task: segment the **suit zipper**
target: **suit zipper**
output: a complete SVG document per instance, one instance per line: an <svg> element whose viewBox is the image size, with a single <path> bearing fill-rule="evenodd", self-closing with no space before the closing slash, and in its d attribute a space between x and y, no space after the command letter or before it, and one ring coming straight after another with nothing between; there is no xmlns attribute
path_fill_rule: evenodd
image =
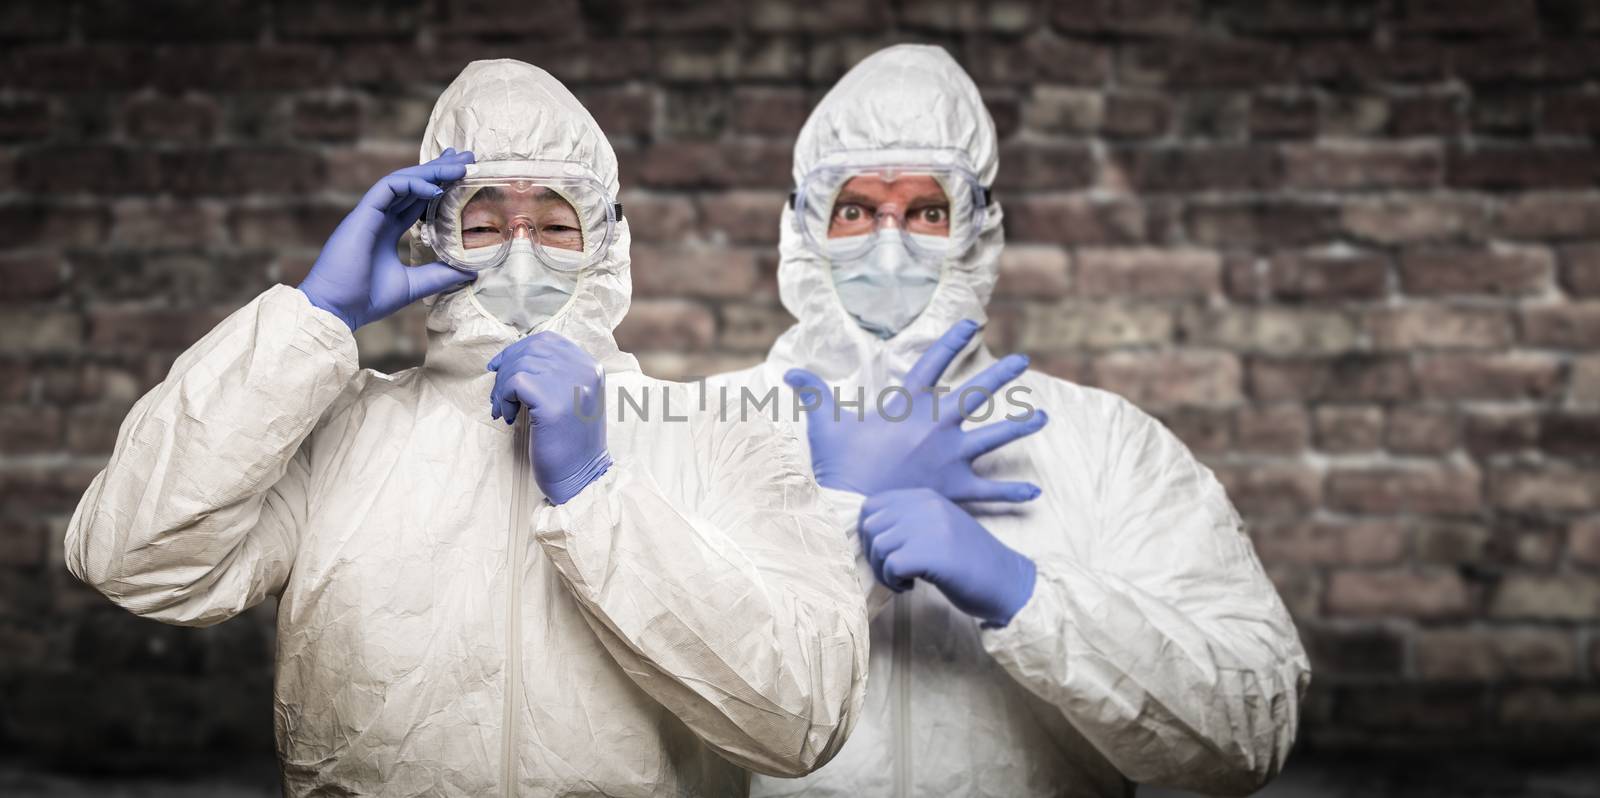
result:
<svg viewBox="0 0 1600 798"><path fill-rule="evenodd" d="M893 719L895 753L894 768L894 794L900 798L905 798L911 794L912 755L910 738L911 686L911 623L909 603L913 595L910 591L894 596L894 609L893 678L894 686Z"/></svg>
<svg viewBox="0 0 1600 798"><path fill-rule="evenodd" d="M516 728L520 713L522 685L521 655L522 649L520 622L525 543L528 538L525 532L530 521L531 492L533 477L528 457L530 434L528 414L525 408L514 425L513 444L513 487L508 537L509 566L507 595L508 599L507 616L505 710L503 720L503 794L509 798L516 796L517 750Z"/></svg>

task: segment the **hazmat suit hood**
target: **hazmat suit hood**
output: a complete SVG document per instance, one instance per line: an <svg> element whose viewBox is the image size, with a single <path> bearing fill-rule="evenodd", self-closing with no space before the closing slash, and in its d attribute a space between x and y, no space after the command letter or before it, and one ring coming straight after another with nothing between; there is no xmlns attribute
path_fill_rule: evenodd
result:
<svg viewBox="0 0 1600 798"><path fill-rule="evenodd" d="M595 120L567 88L543 69L514 59L472 61L441 94L432 111L420 148L419 163L435 159L447 148L473 152L477 163L507 160L546 160L582 163L591 169L612 198L618 193L618 171L615 153ZM572 296L559 311L531 331L553 331L576 342L608 372L638 370L636 358L618 349L612 332L628 312L631 296L629 249L631 238L626 220L619 220L606 256L581 274ZM470 286L433 298L427 322L429 367L478 377L487 361L521 334L486 311L473 295Z"/></svg>
<svg viewBox="0 0 1600 798"><path fill-rule="evenodd" d="M946 258L938 286L923 312L891 339L884 340L859 326L840 303L829 260L807 246L796 226L792 207L783 211L780 239L779 287L782 304L799 321L775 342L767 361L808 368L841 390L876 389L899 382L918 357L953 324L962 319L986 322L985 307L997 278L997 262L1004 243L1000 205L990 202L972 244ZM881 50L852 68L819 103L797 136L792 173L797 186L822 159L841 152L898 149L940 149L964 153L968 167L986 187L991 185L999 168L995 128L974 82L948 53L936 46L902 45ZM947 376L965 374L989 359L980 342L973 343L957 358Z"/></svg>

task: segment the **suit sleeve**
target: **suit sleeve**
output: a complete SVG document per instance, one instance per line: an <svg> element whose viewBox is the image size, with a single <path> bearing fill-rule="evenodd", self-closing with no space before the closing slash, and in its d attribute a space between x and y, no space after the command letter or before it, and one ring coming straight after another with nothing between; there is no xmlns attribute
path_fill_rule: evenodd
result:
<svg viewBox="0 0 1600 798"><path fill-rule="evenodd" d="M277 285L226 319L178 358L166 379L141 398L122 425L108 465L92 482L73 515L64 541L68 570L119 605L139 615L178 625L207 626L229 618L282 590L294 559L306 511L310 469L304 443L320 417L358 370L355 340L341 321L314 306L296 289Z"/></svg>
<svg viewBox="0 0 1600 798"><path fill-rule="evenodd" d="M1300 700L1309 680L1309 666L1290 617L1258 561L1238 515L1217 479L1164 426L1127 402L1109 396L1102 474L1057 476L1101 480L1091 552L1080 560L1058 558L1039 561L1035 594L1007 627L982 632L985 649L1020 683L1053 705L1127 777L1135 781L1217 794L1248 794L1279 772L1296 735Z"/></svg>
<svg viewBox="0 0 1600 798"><path fill-rule="evenodd" d="M829 761L848 735L864 695L868 638L864 606L854 579L847 530L837 528L819 505L817 489L792 447L794 442L768 423L719 424L699 452L683 452L687 467L693 458L709 458L701 500L692 507L673 500L643 469L619 460L600 480L563 505L539 509L537 537L586 613L591 626L632 679L728 760L761 773L789 777L802 775Z"/></svg>

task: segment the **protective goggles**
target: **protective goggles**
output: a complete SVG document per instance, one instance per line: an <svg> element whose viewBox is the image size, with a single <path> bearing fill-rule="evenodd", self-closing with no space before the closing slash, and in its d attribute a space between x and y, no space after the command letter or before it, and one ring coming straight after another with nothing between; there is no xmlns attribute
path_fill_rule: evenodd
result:
<svg viewBox="0 0 1600 798"><path fill-rule="evenodd" d="M580 271L602 260L615 234L616 223L622 218L622 206L607 194L601 181L584 165L570 161L489 161L468 165L465 177L444 187L444 191L430 202L423 218L422 241L444 262L461 270L476 271L497 267L505 261L515 239L523 236L533 242L535 255L547 267L562 271Z"/></svg>
<svg viewBox="0 0 1600 798"><path fill-rule="evenodd" d="M915 256L941 256L963 252L981 232L991 198L990 191L965 164L965 155L957 150L888 150L835 153L810 171L790 197L794 223L809 248L829 258L859 257L873 246L874 232L891 227L902 231Z"/></svg>

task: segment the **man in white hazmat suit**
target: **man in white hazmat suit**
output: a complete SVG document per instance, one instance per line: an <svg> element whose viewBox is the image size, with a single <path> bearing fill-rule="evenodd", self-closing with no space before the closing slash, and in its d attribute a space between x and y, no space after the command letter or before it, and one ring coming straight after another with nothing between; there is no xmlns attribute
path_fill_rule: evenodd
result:
<svg viewBox="0 0 1600 798"><path fill-rule="evenodd" d="M799 322L780 336L763 365L708 380L707 391L749 414L750 398L780 391L776 408L819 407L788 420L806 426L816 475L845 519L860 518L861 578L873 591L869 696L853 735L833 762L803 780L756 778L755 795L941 796L1128 795L1137 781L1221 793L1248 793L1278 773L1293 741L1309 667L1291 620L1261 567L1223 487L1162 424L1114 394L1026 370L1025 357L994 358L973 336L984 319L1003 242L1000 206L988 195L998 169L995 128L972 81L942 49L896 45L857 64L820 102L797 137L793 169L797 190L781 222L781 300ZM996 413L988 424L926 423L922 410L952 410L964 386L987 390ZM897 385L920 393L892 395L881 413L882 391Z"/></svg>
<svg viewBox="0 0 1600 798"><path fill-rule="evenodd" d="M191 347L123 423L111 462L85 494L65 539L70 570L126 609L168 623L202 626L225 620L270 596L279 597L274 721L286 793L298 795L744 795L751 771L799 776L830 758L846 738L864 690L868 620L852 571L853 541L822 512L798 442L772 424L717 423L709 416L598 421L580 406L608 387L635 394L683 389L645 378L611 335L629 305L629 230L616 205L617 159L590 114L547 72L513 60L471 63L437 101L421 149L422 164L385 177L339 227L301 288L273 287ZM431 302L425 365L393 375L358 370L353 328L428 294L457 287ZM420 218L443 263L408 268L393 258L401 232ZM532 417L527 450L507 419Z"/></svg>

